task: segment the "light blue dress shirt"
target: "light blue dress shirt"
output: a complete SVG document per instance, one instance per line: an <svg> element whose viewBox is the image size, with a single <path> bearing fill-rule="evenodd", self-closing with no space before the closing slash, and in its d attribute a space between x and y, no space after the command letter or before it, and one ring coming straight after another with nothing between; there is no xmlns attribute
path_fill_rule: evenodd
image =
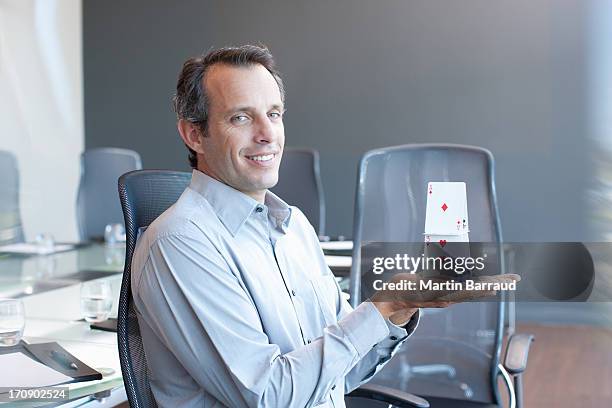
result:
<svg viewBox="0 0 612 408"><path fill-rule="evenodd" d="M148 227L138 240L132 263L132 291L151 376L151 387L160 407L345 407L344 395L372 377L391 357L408 335L407 331L386 321L371 302L363 302L354 311L344 299L333 275L327 266L316 234L304 215L295 207L290 207L271 192L267 192L264 205L244 194L195 170L190 185L175 204ZM418 314L406 326L411 333L418 323Z"/></svg>

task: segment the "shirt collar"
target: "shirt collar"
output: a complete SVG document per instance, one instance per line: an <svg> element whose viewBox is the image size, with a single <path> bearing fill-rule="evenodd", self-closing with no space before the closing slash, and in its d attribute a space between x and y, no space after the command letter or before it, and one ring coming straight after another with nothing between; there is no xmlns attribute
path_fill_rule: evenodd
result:
<svg viewBox="0 0 612 408"><path fill-rule="evenodd" d="M258 206L263 207L258 201L239 191L221 182L198 170L193 169L192 178L190 184L190 188L204 197L211 206L220 220L233 236L235 235L250 215L255 211ZM267 191L264 201L270 215L277 221L277 225L288 226L292 208L272 192Z"/></svg>
<svg viewBox="0 0 612 408"><path fill-rule="evenodd" d="M284 201L275 194L268 190L265 197L264 202L268 208L269 216L274 219L276 223L275 227L282 231L282 232L286 232L286 228L288 227L291 217L292 211L291 207Z"/></svg>

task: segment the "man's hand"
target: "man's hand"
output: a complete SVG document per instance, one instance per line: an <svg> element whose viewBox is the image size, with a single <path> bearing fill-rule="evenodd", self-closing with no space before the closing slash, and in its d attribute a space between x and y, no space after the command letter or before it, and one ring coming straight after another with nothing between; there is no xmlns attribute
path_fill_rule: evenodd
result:
<svg viewBox="0 0 612 408"><path fill-rule="evenodd" d="M444 308L454 304L470 300L475 300L480 298L494 296L497 291L455 290L420 290L420 280L430 280L436 283L448 282L452 278L441 276L430 278L424 278L416 274L401 273L393 276L390 282L414 282L416 290L386 290L378 291L370 300L376 306L383 317L388 319L394 324L402 326L409 320L419 308ZM500 275L473 277L474 282L499 283L508 283L520 281L520 276L515 274L505 274Z"/></svg>

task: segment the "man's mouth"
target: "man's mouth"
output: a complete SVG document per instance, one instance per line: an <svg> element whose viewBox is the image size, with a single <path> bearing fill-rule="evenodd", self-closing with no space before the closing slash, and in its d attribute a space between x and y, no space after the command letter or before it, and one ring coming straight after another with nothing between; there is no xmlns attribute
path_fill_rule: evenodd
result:
<svg viewBox="0 0 612 408"><path fill-rule="evenodd" d="M275 154L263 154L265 155L260 155L244 156L247 158L254 161L259 162L267 162L275 158Z"/></svg>

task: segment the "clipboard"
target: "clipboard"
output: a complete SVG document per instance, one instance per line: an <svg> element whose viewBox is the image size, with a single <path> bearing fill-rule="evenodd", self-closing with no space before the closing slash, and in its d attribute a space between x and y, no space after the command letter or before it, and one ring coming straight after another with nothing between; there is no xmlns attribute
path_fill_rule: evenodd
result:
<svg viewBox="0 0 612 408"><path fill-rule="evenodd" d="M106 331L111 332L117 332L117 319L115 318L110 318L101 322L89 324L91 329Z"/></svg>
<svg viewBox="0 0 612 408"><path fill-rule="evenodd" d="M102 379L102 374L87 365L72 355L56 342L45 343L29 344L22 342L20 345L32 356L38 361L43 364L65 375L73 378L73 382L89 381ZM66 366L53 357L53 354L62 356L68 361L76 365L76 369Z"/></svg>

